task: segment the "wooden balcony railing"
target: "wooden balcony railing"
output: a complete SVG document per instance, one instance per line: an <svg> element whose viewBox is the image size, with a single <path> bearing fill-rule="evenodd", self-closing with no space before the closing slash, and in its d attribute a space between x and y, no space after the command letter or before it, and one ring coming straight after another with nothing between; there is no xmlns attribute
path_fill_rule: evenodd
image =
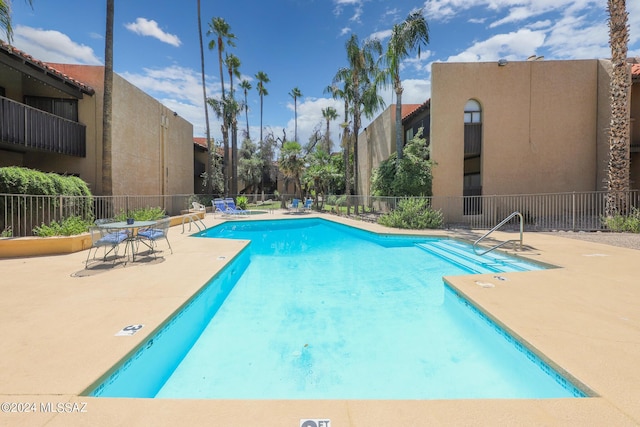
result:
<svg viewBox="0 0 640 427"><path fill-rule="evenodd" d="M27 148L80 157L86 157L86 126L28 106L0 96L0 143L13 144Z"/></svg>

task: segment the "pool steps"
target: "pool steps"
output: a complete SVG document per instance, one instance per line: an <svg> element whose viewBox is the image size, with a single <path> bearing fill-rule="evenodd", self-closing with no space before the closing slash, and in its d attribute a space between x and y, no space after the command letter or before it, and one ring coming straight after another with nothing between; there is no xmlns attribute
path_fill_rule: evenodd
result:
<svg viewBox="0 0 640 427"><path fill-rule="evenodd" d="M453 240L438 240L421 243L416 243L416 246L435 255L445 259L475 274L512 272L537 270L542 268L531 263L528 263L517 258L501 255L495 252L484 255L476 255L471 245Z"/></svg>

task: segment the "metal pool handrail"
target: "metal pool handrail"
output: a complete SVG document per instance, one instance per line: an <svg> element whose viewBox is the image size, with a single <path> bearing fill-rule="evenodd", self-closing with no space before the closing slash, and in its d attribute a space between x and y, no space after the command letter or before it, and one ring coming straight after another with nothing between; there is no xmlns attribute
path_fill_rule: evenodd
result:
<svg viewBox="0 0 640 427"><path fill-rule="evenodd" d="M477 240L473 243L473 247L474 253L481 256L486 254L510 242L519 242L520 250L522 250L523 239L524 223L523 217L521 213L517 211L515 211ZM515 216L518 216L520 221L520 235L519 239L511 239L500 243L480 253L478 253L477 245L484 239L492 233L500 228Z"/></svg>

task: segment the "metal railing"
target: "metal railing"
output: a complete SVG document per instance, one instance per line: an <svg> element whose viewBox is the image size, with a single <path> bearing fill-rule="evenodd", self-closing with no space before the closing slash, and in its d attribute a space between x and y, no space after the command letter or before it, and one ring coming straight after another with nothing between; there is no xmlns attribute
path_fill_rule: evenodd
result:
<svg viewBox="0 0 640 427"><path fill-rule="evenodd" d="M605 230L602 218L604 218L607 192L574 192L568 193L491 196L426 197L432 208L441 212L443 217L443 227L450 228L490 229L513 211L522 213L525 231L550 231L555 230L590 231ZM90 220L112 217L138 209L159 207L169 215L177 215L191 208L191 201L197 201L210 208L212 195L190 194L147 196L118 196L106 197L48 196L0 194L0 237L15 237L32 235L33 228L72 216L77 216ZM348 205L352 216L357 205L359 218L375 221L380 215L395 209L404 197L346 196L329 195L314 204L314 209L319 205L324 211L344 213ZM293 194L247 195L250 203L257 206L262 200L279 201L292 200ZM626 194L626 206L640 208L640 191L631 191ZM475 205L474 215L465 215L465 206ZM514 229L518 226L511 218L504 226Z"/></svg>
<svg viewBox="0 0 640 427"><path fill-rule="evenodd" d="M522 214L516 211L511 214L498 224L478 239L473 243L473 251L478 255L482 256L511 242L519 242L519 249L522 250L523 243L524 221ZM519 230L519 239L510 239L499 243L486 250L479 252L478 248L478 244L489 236L489 235L498 230L516 216L519 218L520 229Z"/></svg>
<svg viewBox="0 0 640 427"><path fill-rule="evenodd" d="M0 141L25 147L73 156L84 157L86 153L86 126L81 124L40 110L0 96Z"/></svg>

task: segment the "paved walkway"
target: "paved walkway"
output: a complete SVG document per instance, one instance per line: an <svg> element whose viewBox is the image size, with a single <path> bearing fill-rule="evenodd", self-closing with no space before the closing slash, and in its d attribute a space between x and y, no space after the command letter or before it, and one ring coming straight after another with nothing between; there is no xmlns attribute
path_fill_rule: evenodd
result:
<svg viewBox="0 0 640 427"><path fill-rule="evenodd" d="M493 275L447 277L447 282L489 313L494 320L536 349L541 356L591 389L596 397L581 399L410 401L311 400L272 401L129 399L93 398L78 396L142 342L237 253L248 242L191 238L177 226L169 231L173 254L160 242L163 253L157 260L142 257L134 263L84 270L86 252L57 256L0 260L0 338L0 402L14 403L1 409L32 411L28 413L0 413L0 426L164 426L187 425L254 426L299 426L301 418L331 419L330 427L351 426L517 425L522 426L640 426L640 294L637 263L640 258L637 250L535 233L526 233L523 256L560 267L543 271L501 274L508 280L496 280ZM375 231L391 231L380 226L328 216L324 217ZM125 325L145 324L134 336L115 336ZM204 221L209 227L222 220L208 213ZM288 218L284 213L259 215L260 219ZM422 234L456 236L455 232L439 231ZM477 282L492 283L493 287L479 286Z"/></svg>

